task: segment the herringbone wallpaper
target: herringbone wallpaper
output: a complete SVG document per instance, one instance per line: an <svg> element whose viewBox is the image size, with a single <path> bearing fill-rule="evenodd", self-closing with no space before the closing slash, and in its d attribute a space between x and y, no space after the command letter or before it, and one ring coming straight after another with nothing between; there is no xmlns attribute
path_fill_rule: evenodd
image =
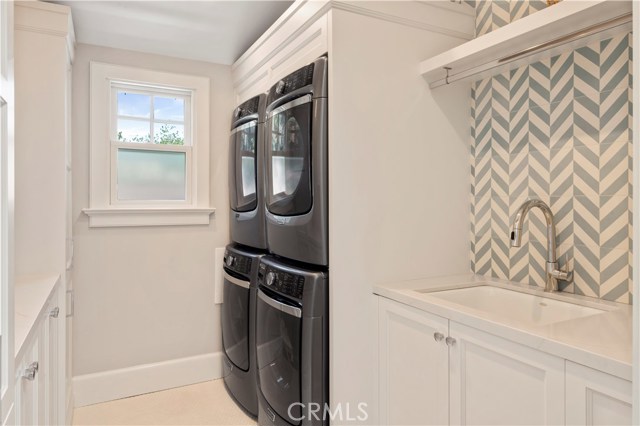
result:
<svg viewBox="0 0 640 426"><path fill-rule="evenodd" d="M556 218L558 251L561 267L568 261L574 272L574 281L563 290L619 302L631 303L631 189L632 168L631 131L631 34L624 34L474 83L472 90L472 146L471 151L472 191L471 267L475 273L545 286L546 228L541 212L534 211L526 221L522 247L510 248L508 234L516 210L527 198L540 198L550 206ZM546 7L546 1L481 1L476 3L476 32L480 35Z"/></svg>

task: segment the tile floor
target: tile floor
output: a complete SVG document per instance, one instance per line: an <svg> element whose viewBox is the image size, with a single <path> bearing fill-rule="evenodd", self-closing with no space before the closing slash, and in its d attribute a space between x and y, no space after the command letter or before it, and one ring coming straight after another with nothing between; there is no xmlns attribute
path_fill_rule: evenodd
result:
<svg viewBox="0 0 640 426"><path fill-rule="evenodd" d="M224 425L256 425L255 421L244 413L235 403L226 391L222 379L168 390L74 409L73 425Z"/></svg>

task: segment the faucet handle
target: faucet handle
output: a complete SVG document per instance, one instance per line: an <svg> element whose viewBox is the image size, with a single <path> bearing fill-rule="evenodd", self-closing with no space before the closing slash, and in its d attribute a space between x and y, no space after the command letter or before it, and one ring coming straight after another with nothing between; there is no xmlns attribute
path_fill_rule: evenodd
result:
<svg viewBox="0 0 640 426"><path fill-rule="evenodd" d="M573 278L573 271L555 270L552 273L553 277L557 279L562 281L571 282Z"/></svg>
<svg viewBox="0 0 640 426"><path fill-rule="evenodd" d="M565 254L564 259L565 259L564 264L564 268L559 268L552 271L552 276L558 280L569 282L573 281L573 272L570 268L570 263L568 254Z"/></svg>

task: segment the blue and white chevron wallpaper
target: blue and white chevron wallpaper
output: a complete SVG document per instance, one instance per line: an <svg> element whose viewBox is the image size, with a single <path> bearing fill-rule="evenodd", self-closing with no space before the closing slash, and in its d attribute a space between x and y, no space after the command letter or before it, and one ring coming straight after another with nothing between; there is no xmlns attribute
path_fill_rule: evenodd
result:
<svg viewBox="0 0 640 426"><path fill-rule="evenodd" d="M545 276L546 235L543 217L537 210L527 221L522 248L510 248L508 239L509 229L516 209L528 198L540 198L551 206L557 221L558 251L561 266L568 260L574 271L574 281L564 291L631 304L631 206L632 186L631 107L631 34L621 35L474 83L472 89L472 144L471 151L472 191L471 267L475 273L544 286ZM476 29L478 36L547 6L545 0L515 1L476 1Z"/></svg>

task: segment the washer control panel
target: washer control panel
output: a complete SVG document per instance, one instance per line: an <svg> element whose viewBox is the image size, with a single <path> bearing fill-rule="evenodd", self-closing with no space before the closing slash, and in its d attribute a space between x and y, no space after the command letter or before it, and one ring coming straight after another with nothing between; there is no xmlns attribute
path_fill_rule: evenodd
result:
<svg viewBox="0 0 640 426"><path fill-rule="evenodd" d="M236 272L240 274L246 275L250 274L252 261L252 258L247 256L225 250L223 262L224 262L224 267L232 271Z"/></svg>
<svg viewBox="0 0 640 426"><path fill-rule="evenodd" d="M262 285L274 291L276 291L284 295L298 299L302 299L305 280L304 276L283 271L261 263L259 267L258 276L258 284Z"/></svg>
<svg viewBox="0 0 640 426"><path fill-rule="evenodd" d="M233 113L233 118L234 120L242 118L248 115L256 114L258 112L259 102L259 96L250 99L246 101L235 109Z"/></svg>
<svg viewBox="0 0 640 426"><path fill-rule="evenodd" d="M272 86L269 92L267 103L270 103L279 97L280 97L296 90L313 83L314 67L314 62L293 72L282 79Z"/></svg>

